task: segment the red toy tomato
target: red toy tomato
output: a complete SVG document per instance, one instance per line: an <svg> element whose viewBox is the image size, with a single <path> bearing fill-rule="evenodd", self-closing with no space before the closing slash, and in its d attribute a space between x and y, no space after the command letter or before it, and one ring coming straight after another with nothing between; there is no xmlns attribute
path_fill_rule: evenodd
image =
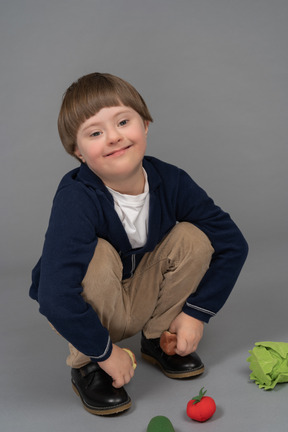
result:
<svg viewBox="0 0 288 432"><path fill-rule="evenodd" d="M195 397L187 403L187 407L186 411L188 416L193 420L200 422L204 422L213 416L216 410L216 405L214 399L210 397L205 395L207 391L203 392L204 386L200 391L198 396Z"/></svg>

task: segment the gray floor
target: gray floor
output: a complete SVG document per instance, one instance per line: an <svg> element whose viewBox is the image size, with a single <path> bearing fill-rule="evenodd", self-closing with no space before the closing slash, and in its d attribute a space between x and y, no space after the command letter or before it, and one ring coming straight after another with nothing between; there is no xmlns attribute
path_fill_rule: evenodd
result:
<svg viewBox="0 0 288 432"><path fill-rule="evenodd" d="M287 341L287 307L286 274L284 270L286 248L285 244L267 245L263 243L263 247L250 251L250 257L233 293L224 308L205 329L205 336L198 351L206 365L206 372L195 380L182 381L170 380L160 373L157 368L145 363L140 357L139 334L122 344L133 349L139 363L134 379L126 388L133 401L133 407L121 416L106 418L97 417L85 412L70 385L70 372L64 363L67 351L65 342L48 328L45 319L38 313L37 304L28 298L29 272L2 275L1 292L1 383L0 418L1 430L8 432L85 431L92 430L101 431L145 432L150 419L157 415L168 416L177 432L200 431L226 432L255 431L287 431L287 406L288 384L280 384L271 392L261 390L249 379L248 350L254 347L254 342L264 340ZM185 414L186 404L204 385L216 401L217 410L213 418L204 424L192 422Z"/></svg>

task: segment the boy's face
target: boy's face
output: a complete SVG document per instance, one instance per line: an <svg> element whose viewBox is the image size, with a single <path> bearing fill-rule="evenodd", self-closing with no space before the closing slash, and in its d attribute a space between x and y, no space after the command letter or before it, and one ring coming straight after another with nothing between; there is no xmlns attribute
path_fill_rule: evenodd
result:
<svg viewBox="0 0 288 432"><path fill-rule="evenodd" d="M98 113L86 120L79 128L77 135L77 147L75 151L75 155L86 162L88 166L95 174L101 178L105 185L117 190L115 186L129 180L136 181L138 175L143 177L142 168L142 160L144 156L146 148L146 141L148 129L148 122L144 122L140 115L130 107L122 106L109 107L101 109Z"/></svg>

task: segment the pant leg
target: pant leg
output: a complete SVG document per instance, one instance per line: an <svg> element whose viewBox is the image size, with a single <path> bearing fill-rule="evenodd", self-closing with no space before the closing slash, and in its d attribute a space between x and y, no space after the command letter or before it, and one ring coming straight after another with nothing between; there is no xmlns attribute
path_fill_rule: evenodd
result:
<svg viewBox="0 0 288 432"><path fill-rule="evenodd" d="M207 236L195 226L189 223L184 222L176 225L172 230L152 252L145 255L139 265L129 285L130 295L130 318L125 333L125 337L130 337L137 328L142 330L147 338L155 338L160 336L163 331L168 329L171 323L181 311L188 296L196 290L201 280L209 267L214 250Z"/></svg>
<svg viewBox="0 0 288 432"><path fill-rule="evenodd" d="M122 286L122 263L118 253L106 240L99 238L95 251L84 278L82 282L83 290L82 295L85 301L91 305L96 312L101 322L109 331L111 339L113 343L121 340L126 326L126 314ZM90 358L79 351L71 344L69 343L70 354L67 358L66 362L68 366L75 368L79 368L90 362Z"/></svg>

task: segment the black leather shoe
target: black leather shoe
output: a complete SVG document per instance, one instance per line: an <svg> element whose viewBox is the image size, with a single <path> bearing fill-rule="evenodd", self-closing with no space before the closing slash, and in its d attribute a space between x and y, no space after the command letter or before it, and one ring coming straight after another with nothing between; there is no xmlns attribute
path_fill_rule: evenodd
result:
<svg viewBox="0 0 288 432"><path fill-rule="evenodd" d="M131 405L131 400L123 387L119 388L114 388L112 385L112 378L99 367L97 363L92 363L92 362L79 369L72 369L71 374L73 391L81 398L84 408L90 413L98 415L109 415L119 413L128 409Z"/></svg>
<svg viewBox="0 0 288 432"><path fill-rule="evenodd" d="M166 376L170 378L179 378L177 379L193 377L202 374L204 371L204 366L200 358L195 352L183 357L176 354L170 356L163 352L160 346L160 338L152 339L146 339L142 334L141 345L141 349L142 357L150 363L158 365Z"/></svg>

